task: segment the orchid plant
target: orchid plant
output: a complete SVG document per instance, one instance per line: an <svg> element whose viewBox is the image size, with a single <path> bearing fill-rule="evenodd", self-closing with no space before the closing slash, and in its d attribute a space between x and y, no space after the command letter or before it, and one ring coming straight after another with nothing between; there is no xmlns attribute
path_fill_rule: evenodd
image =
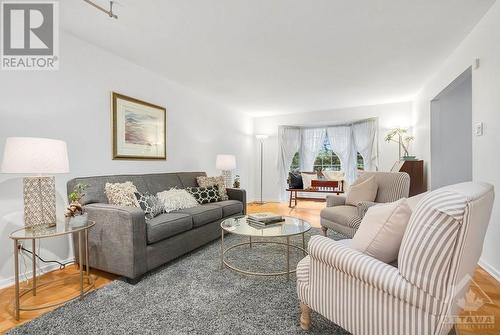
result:
<svg viewBox="0 0 500 335"><path fill-rule="evenodd" d="M392 129L386 134L385 141L389 143L389 142L393 142L398 143L399 147L399 156L401 160L401 148L404 152L403 157L408 157L409 155L409 146L411 142L415 139L413 136L406 134L408 133L408 129L402 128L395 128L393 129Z"/></svg>

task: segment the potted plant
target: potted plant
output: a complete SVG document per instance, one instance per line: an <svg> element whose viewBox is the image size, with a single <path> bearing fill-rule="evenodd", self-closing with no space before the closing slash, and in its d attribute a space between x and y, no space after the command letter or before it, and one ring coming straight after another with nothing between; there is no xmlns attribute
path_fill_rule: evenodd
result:
<svg viewBox="0 0 500 335"><path fill-rule="evenodd" d="M82 220L75 220L75 217L83 214L83 208L79 201L85 194L84 192L88 185L81 183L75 185L73 191L69 195L70 204L67 207L66 211L65 216L69 218L70 222L73 224L82 224L86 221L84 217Z"/></svg>
<svg viewBox="0 0 500 335"><path fill-rule="evenodd" d="M398 143L399 147L399 160L412 160L416 159L416 156L410 155L409 152L409 147L410 143L414 140L414 137L410 135L407 135L409 129L401 128L394 128L389 131L386 135L385 140L387 142L393 142ZM403 149L403 155L400 154Z"/></svg>

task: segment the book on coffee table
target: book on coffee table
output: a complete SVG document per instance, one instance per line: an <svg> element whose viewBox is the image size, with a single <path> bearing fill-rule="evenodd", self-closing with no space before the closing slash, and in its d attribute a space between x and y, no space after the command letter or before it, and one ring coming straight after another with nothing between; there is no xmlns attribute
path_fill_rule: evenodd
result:
<svg viewBox="0 0 500 335"><path fill-rule="evenodd" d="M264 213L259 213L249 214L247 220L251 223L259 225L265 225L282 222L285 221L281 215L278 215L274 213L268 212L262 212Z"/></svg>

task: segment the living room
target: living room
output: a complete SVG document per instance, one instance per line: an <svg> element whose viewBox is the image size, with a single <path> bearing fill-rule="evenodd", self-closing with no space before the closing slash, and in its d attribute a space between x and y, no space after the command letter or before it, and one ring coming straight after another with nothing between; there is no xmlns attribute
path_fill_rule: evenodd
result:
<svg viewBox="0 0 500 335"><path fill-rule="evenodd" d="M184 1L2 1L0 91L0 334L150 333L181 334L438 334L498 334L500 330L500 267L498 241L500 234L500 204L492 195L500 186L500 162L495 153L499 139L500 81L500 4L495 0L383 1ZM390 237L372 234L375 223ZM301 182L298 192L290 182L294 174ZM133 196L124 205L121 191Z"/></svg>

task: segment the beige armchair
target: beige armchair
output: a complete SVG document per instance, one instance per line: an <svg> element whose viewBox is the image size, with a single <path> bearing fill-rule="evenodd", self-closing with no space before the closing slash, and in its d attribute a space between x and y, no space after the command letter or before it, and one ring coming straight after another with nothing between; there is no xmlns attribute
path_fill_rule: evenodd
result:
<svg viewBox="0 0 500 335"><path fill-rule="evenodd" d="M392 202L409 196L410 177L407 173L399 172L361 172L357 181L361 181L374 176L378 186L377 196L374 203L363 202L355 206L345 205L345 195L328 195L326 199L326 207L320 212L320 222L324 236L327 236L327 230L332 229L347 237L352 237L357 230L364 214L369 207L377 203L381 203Z"/></svg>
<svg viewBox="0 0 500 335"><path fill-rule="evenodd" d="M482 251L484 238L490 218L494 197L493 187L489 184L469 182L450 186L428 193L421 198L413 212L403 238L398 259L398 267L394 267L350 248L348 240L336 241L320 236L311 237L308 248L309 255L299 262L297 269L297 290L302 312L300 322L303 329L308 330L311 324L310 310L314 310L353 334L396 335L441 335L448 334L453 326L454 317L459 313L458 300L464 297Z"/></svg>

